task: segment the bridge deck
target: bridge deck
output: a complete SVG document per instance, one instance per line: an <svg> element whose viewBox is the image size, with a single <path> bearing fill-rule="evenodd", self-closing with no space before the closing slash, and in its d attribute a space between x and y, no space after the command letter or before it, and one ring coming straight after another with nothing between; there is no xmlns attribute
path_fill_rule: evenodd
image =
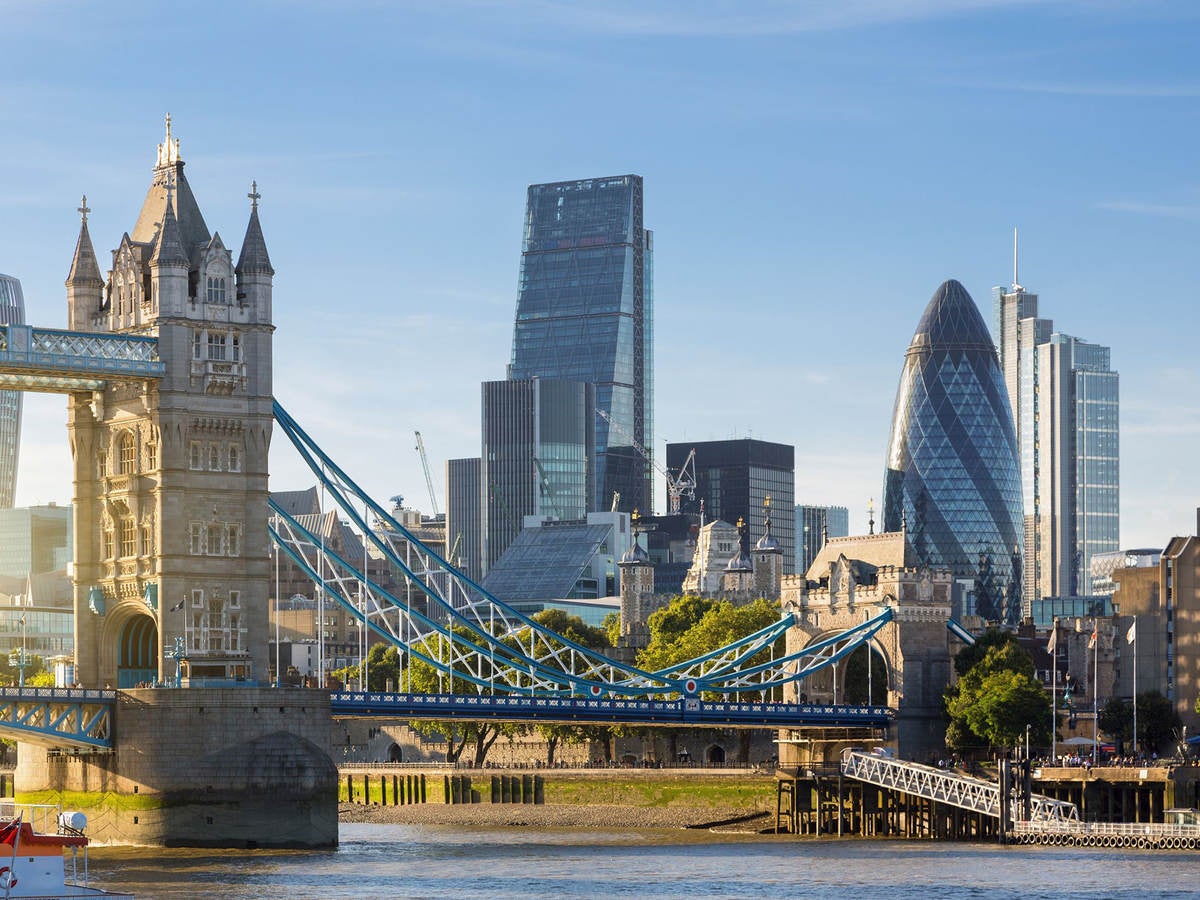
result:
<svg viewBox="0 0 1200 900"><path fill-rule="evenodd" d="M494 696L340 691L331 694L331 704L335 717L363 717L380 716L423 719L487 719L565 723L732 727L798 727L808 725L851 727L887 727L894 716L887 707L870 707L712 701L690 698L672 700L618 699L613 698L593 699L546 696Z"/></svg>
<svg viewBox="0 0 1200 900"><path fill-rule="evenodd" d="M108 750L112 748L113 712L116 701L116 692L111 690L52 688L11 687L0 689L0 734L6 737L49 746L92 750Z"/></svg>

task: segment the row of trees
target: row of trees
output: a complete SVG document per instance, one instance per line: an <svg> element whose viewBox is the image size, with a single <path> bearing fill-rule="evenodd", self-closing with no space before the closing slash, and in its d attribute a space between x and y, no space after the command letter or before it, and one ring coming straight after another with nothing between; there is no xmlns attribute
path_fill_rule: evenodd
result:
<svg viewBox="0 0 1200 900"><path fill-rule="evenodd" d="M1031 655L1021 647L1013 633L990 628L973 646L965 648L954 659L957 681L946 689L944 699L947 722L947 746L963 754L977 754L1023 744L1027 735L1033 747L1049 747L1052 700L1036 676ZM1118 753L1130 752L1136 745L1146 752L1167 753L1178 742L1181 722L1169 700L1154 691L1137 695L1137 735L1134 741L1134 701L1112 698L1099 714L1098 727L1118 743ZM1055 729L1070 715L1060 704Z"/></svg>
<svg viewBox="0 0 1200 900"><path fill-rule="evenodd" d="M778 607L763 599L739 607L726 600L680 596L649 617L650 642L637 656L637 667L653 671L709 653L778 620ZM497 739L531 733L537 733L547 744L547 764L552 766L561 745L594 742L603 747L606 761L611 761L612 739L633 734L653 741L664 740L670 758L675 758L676 729L626 729L610 726L555 724L526 725L488 721L471 722L419 720L409 724L426 737L442 737L447 743L447 761L456 762L467 752L476 766L482 766ZM402 686L413 692L485 693L489 691L456 674L453 679L416 655L408 659L392 645L376 644L369 649L367 660L367 687L373 691ZM609 616L602 627L589 626L579 618L558 610L546 610L532 617L540 625L584 647L604 652L615 647L620 626L616 614ZM414 649L432 659L445 659L444 638L437 637ZM344 682L362 677L357 665L333 673ZM513 644L528 647L530 640L544 641L526 632L511 637ZM749 732L745 732L739 755L748 756ZM765 660L772 651L764 650L761 654Z"/></svg>

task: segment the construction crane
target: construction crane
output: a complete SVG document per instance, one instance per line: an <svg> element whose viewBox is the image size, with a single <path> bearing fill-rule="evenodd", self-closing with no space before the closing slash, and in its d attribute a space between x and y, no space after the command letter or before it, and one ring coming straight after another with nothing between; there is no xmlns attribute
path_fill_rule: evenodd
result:
<svg viewBox="0 0 1200 900"><path fill-rule="evenodd" d="M536 457L534 457L535 468L539 479L539 488L541 496L544 498L550 514L555 518L561 518L555 499L553 490L540 460Z"/></svg>
<svg viewBox="0 0 1200 900"><path fill-rule="evenodd" d="M433 482L422 437L420 431L415 431L416 443L416 449L419 454L422 463L434 517L437 518L440 514Z"/></svg>
<svg viewBox="0 0 1200 900"><path fill-rule="evenodd" d="M604 410L597 407L596 413L607 422L611 429L614 429L627 439L632 447L658 472L665 478L667 493L669 514L676 515L680 512L681 498L685 496L689 499L695 499L696 476L694 463L695 457L695 448L691 449L678 473L674 475L663 465L655 460L645 448Z"/></svg>

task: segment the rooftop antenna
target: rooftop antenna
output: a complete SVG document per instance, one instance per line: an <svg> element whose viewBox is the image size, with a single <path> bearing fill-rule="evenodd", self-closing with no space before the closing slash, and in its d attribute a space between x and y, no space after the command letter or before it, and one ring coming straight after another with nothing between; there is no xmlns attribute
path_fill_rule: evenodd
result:
<svg viewBox="0 0 1200 900"><path fill-rule="evenodd" d="M1013 234L1013 280L1012 289L1013 293L1023 292L1023 289L1019 282L1018 273L1018 229L1014 225Z"/></svg>

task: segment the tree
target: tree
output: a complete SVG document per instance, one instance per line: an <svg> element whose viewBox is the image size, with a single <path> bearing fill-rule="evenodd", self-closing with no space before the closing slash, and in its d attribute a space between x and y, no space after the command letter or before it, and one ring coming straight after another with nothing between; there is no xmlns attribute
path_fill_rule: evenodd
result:
<svg viewBox="0 0 1200 900"><path fill-rule="evenodd" d="M400 689L400 675L403 668L401 653L395 645L381 642L373 645L369 648L367 656L367 689L373 691L383 691ZM362 669L361 664L348 666L333 672L333 676L345 684L353 682L361 683Z"/></svg>
<svg viewBox="0 0 1200 900"><path fill-rule="evenodd" d="M612 648L617 646L620 638L620 612L611 612L604 617L601 626L606 632L609 644Z"/></svg>
<svg viewBox="0 0 1200 900"><path fill-rule="evenodd" d="M1011 746L1025 740L1027 725L1032 743L1043 745L1050 743L1048 720L1051 712L1050 698L1034 675L1033 659L1015 642L988 633L988 644L982 655L972 651L967 659L975 659L965 669L960 679L946 690L944 698L947 719L947 745L961 752ZM959 657L976 648L964 648Z"/></svg>
<svg viewBox="0 0 1200 900"><path fill-rule="evenodd" d="M650 671L660 670L707 654L778 621L780 614L778 605L761 598L745 605L738 606L729 601L684 596L673 599L669 605L653 613L649 620L650 642L638 655L638 667ZM739 733L738 761L748 762L752 732L743 729ZM772 650L764 649L747 661L751 664L768 662ZM784 639L780 637L772 651L781 655L784 649Z"/></svg>
<svg viewBox="0 0 1200 900"><path fill-rule="evenodd" d="M573 616L560 609L548 609L536 614L531 618L539 624L586 648L604 651L612 646L610 634L606 628L589 626L578 616ZM536 725L536 732L546 741L547 749L546 766L554 767L556 750L560 744L582 742L591 739L594 730L584 726L561 723L548 723ZM610 618L615 614L610 614L606 619Z"/></svg>
<svg viewBox="0 0 1200 900"><path fill-rule="evenodd" d="M1137 696L1138 740L1142 749L1163 754L1173 749L1178 740L1178 735L1182 726L1182 721L1170 700L1157 691L1143 692Z"/></svg>

